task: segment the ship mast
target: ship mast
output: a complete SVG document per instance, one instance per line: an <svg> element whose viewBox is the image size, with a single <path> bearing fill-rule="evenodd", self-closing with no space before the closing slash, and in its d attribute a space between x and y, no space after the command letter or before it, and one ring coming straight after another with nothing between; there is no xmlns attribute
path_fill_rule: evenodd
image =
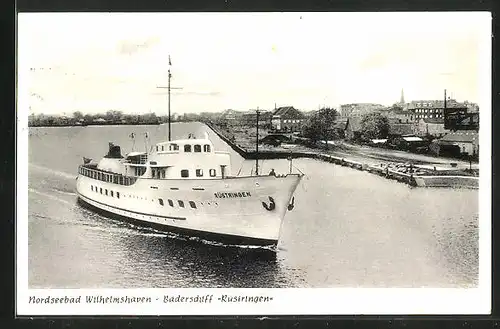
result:
<svg viewBox="0 0 500 329"><path fill-rule="evenodd" d="M179 88L171 87L171 76L172 78L171 69L171 59L169 54L168 61L169 68L168 71L168 83L167 87L159 86L156 88L166 88L168 92L168 141L171 141L171 105L171 90L174 89L181 89L183 88Z"/></svg>

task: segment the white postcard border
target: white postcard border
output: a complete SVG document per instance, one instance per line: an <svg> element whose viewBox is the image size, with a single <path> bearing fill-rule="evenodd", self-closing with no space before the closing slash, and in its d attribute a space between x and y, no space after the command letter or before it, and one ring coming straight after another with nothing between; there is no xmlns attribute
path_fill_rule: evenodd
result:
<svg viewBox="0 0 500 329"><path fill-rule="evenodd" d="M426 288L398 289L394 288L376 289L353 288L273 289L124 289L117 290L101 289L28 289L28 282L28 134L27 113L29 105L28 95L29 77L26 67L22 65L25 54L18 52L18 104L16 113L17 131L16 242L16 315L210 315L258 315L315 314L489 314L491 310L491 134L491 13L474 13L484 17L484 39L481 43L483 55L480 60L481 105L481 123L480 136L481 142L479 208L479 248L480 252L479 265L479 284L477 288L465 289L434 289ZM137 296L150 297L152 301L136 304L104 304L100 303L60 304L29 303L30 297L34 296L42 299L49 297L82 297L95 295L106 296ZM164 295L173 296L194 296L214 295L212 303L164 303ZM216 299L222 295L234 296L239 295L272 297L272 300L257 302L221 302Z"/></svg>

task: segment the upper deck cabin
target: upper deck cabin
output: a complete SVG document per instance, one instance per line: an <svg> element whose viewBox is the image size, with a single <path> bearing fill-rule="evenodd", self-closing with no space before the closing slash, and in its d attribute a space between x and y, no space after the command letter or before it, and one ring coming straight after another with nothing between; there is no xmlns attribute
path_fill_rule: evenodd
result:
<svg viewBox="0 0 500 329"><path fill-rule="evenodd" d="M148 177L148 172L151 178L157 178L161 179L165 178L206 179L210 179L227 177L231 173L229 153L215 151L212 142L207 138L202 139L191 138L157 143L152 152L148 156L148 161L146 165L150 170L146 170L143 176Z"/></svg>
<svg viewBox="0 0 500 329"><path fill-rule="evenodd" d="M211 179L224 178L231 175L230 157L229 153L215 151L212 142L207 138L202 139L191 138L157 143L152 149L150 153L144 152L131 152L122 157L119 146L110 143L110 152L100 160L98 164L84 164L80 172L87 176L121 184L121 177L127 177L132 179L122 181L132 183L138 178L149 179Z"/></svg>
<svg viewBox="0 0 500 329"><path fill-rule="evenodd" d="M214 153L213 146L212 142L208 139L185 139L179 140L157 143L155 151L158 154L167 154L190 153Z"/></svg>

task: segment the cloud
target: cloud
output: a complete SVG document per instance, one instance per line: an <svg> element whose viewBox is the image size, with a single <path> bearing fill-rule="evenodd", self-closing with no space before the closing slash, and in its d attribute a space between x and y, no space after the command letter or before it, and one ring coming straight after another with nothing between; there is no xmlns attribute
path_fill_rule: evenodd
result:
<svg viewBox="0 0 500 329"><path fill-rule="evenodd" d="M149 38L141 42L125 40L122 40L118 45L118 53L124 55L131 55L137 53L137 52L149 49L157 44L158 44L158 38Z"/></svg>

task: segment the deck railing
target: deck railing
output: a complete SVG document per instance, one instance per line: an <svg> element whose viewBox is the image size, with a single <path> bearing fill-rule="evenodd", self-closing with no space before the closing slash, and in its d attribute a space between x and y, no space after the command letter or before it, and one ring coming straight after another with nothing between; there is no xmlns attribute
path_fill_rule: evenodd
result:
<svg viewBox="0 0 500 329"><path fill-rule="evenodd" d="M79 165L79 174L94 179L105 182L108 182L121 185L133 185L137 181L137 177L123 175L105 171L83 165Z"/></svg>

